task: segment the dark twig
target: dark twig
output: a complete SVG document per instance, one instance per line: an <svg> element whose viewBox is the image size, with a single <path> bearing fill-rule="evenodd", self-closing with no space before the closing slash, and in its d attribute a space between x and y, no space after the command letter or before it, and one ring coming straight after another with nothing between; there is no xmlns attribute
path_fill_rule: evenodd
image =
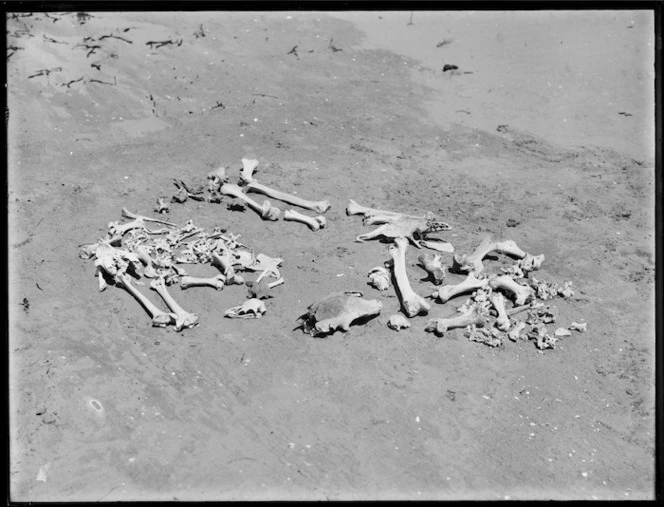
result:
<svg viewBox="0 0 664 507"><path fill-rule="evenodd" d="M108 34L110 35L103 35L98 38L98 40L102 40L106 38L113 38L121 40L130 44L133 44L133 41L123 38L123 37L112 34Z"/></svg>
<svg viewBox="0 0 664 507"><path fill-rule="evenodd" d="M252 96L256 96L267 97L271 98L278 99L278 97L272 95L260 93L253 93Z"/></svg>
<svg viewBox="0 0 664 507"><path fill-rule="evenodd" d="M299 54L298 56L297 49L298 45L295 45L286 55L293 54L299 59Z"/></svg>
<svg viewBox="0 0 664 507"><path fill-rule="evenodd" d="M88 80L88 83L96 83L110 85L112 86L117 85L117 80L115 76L114 78L114 83L107 82L99 80L95 78L92 78Z"/></svg>
<svg viewBox="0 0 664 507"><path fill-rule="evenodd" d="M168 45L175 45L179 46L183 43L182 39L175 41L168 39L169 40L159 41L149 41L145 44L151 46L151 48L159 48Z"/></svg>
<svg viewBox="0 0 664 507"><path fill-rule="evenodd" d="M332 50L334 52L343 51L343 49L341 49L333 45L333 38L329 41L328 48Z"/></svg>
<svg viewBox="0 0 664 507"><path fill-rule="evenodd" d="M60 86L67 86L69 89L71 85L77 82L79 82L83 80L83 77L80 78L75 80L69 81L68 83L64 83Z"/></svg>
<svg viewBox="0 0 664 507"><path fill-rule="evenodd" d="M435 46L438 48L439 48L449 44L453 42L453 39L444 39Z"/></svg>
<svg viewBox="0 0 664 507"><path fill-rule="evenodd" d="M203 28L203 25L201 24L196 32L194 32L194 36L197 38L204 37L206 36L205 32Z"/></svg>
<svg viewBox="0 0 664 507"><path fill-rule="evenodd" d="M221 102L217 101L216 100L216 105L209 108L212 109L210 110L218 108L225 109L225 107Z"/></svg>
<svg viewBox="0 0 664 507"><path fill-rule="evenodd" d="M42 76L47 76L52 72L58 72L62 71L62 67L55 67L57 68L46 69L42 69L38 71L34 74L30 76L28 76L28 79L35 77Z"/></svg>
<svg viewBox="0 0 664 507"><path fill-rule="evenodd" d="M43 35L44 40L48 41L49 42L61 44L68 44L67 42L59 41L55 39L49 37L45 35Z"/></svg>

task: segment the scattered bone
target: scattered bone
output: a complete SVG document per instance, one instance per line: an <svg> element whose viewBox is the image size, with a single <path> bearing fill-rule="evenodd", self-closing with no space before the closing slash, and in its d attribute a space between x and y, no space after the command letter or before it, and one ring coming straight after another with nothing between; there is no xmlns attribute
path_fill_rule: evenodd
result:
<svg viewBox="0 0 664 507"><path fill-rule="evenodd" d="M554 336L557 338L566 337L571 336L571 332L567 329L563 327L558 327L554 332Z"/></svg>
<svg viewBox="0 0 664 507"><path fill-rule="evenodd" d="M135 219L133 220L141 219L145 222L153 222L175 227L177 227L177 225L173 223L159 219L152 218L140 215L130 212L127 208L123 207L121 211L123 217L130 219Z"/></svg>
<svg viewBox="0 0 664 507"><path fill-rule="evenodd" d="M393 260L392 264L398 295L400 296L402 308L404 312L409 318L421 314L427 314L431 307L424 298L415 293L411 286L407 276L405 260L405 254L409 240L403 237L399 237L395 239L395 244L389 246L389 253Z"/></svg>
<svg viewBox="0 0 664 507"><path fill-rule="evenodd" d="M157 205L154 211L161 214L170 212L170 203L168 202L163 198L158 198L157 201Z"/></svg>
<svg viewBox="0 0 664 507"><path fill-rule="evenodd" d="M242 201L259 214L265 220L270 220L274 221L278 220L281 210L271 205L267 199L261 206L256 202L243 193L241 188L237 185L228 183L224 183L220 189L220 193L233 197Z"/></svg>
<svg viewBox="0 0 664 507"><path fill-rule="evenodd" d="M186 202L189 196L189 194L184 188L180 187L179 187L175 194L171 197L171 201L173 202L182 203Z"/></svg>
<svg viewBox="0 0 664 507"><path fill-rule="evenodd" d="M490 253L495 252L506 254L518 258L524 258L527 253L520 249L514 241L508 240L501 242L495 242L489 237L485 237L472 254L458 254L454 256L453 270L462 273L473 272L478 275L484 268L482 261L484 257Z"/></svg>
<svg viewBox="0 0 664 507"><path fill-rule="evenodd" d="M499 347L503 345L502 334L497 328L491 328L479 327L473 324L467 326L463 334L471 341L482 343L492 347Z"/></svg>
<svg viewBox="0 0 664 507"><path fill-rule="evenodd" d="M187 289L191 287L211 287L217 290L222 290L225 284L226 279L224 275L219 274L213 277L205 278L201 278L189 276L184 276L180 278L180 286L182 290Z"/></svg>
<svg viewBox="0 0 664 507"><path fill-rule="evenodd" d="M384 304L377 300L367 300L362 298L362 292L352 291L332 293L310 305L306 314L299 317L303 331L314 336L324 335L339 329L343 331L348 331L352 322L358 319L369 317L379 314Z"/></svg>
<svg viewBox="0 0 664 507"><path fill-rule="evenodd" d="M432 297L437 298L439 302L444 303L457 296L463 294L488 286L489 282L488 278L479 278L472 272L467 275L465 280L455 285L445 285L433 293Z"/></svg>
<svg viewBox="0 0 664 507"><path fill-rule="evenodd" d="M522 337L521 333L526 326L526 323L522 321L518 321L514 326L507 334L508 338L512 341L515 342Z"/></svg>
<svg viewBox="0 0 664 507"><path fill-rule="evenodd" d="M505 299L503 295L499 293L493 292L488 296L491 303L495 309L497 313L497 317L495 325L498 329L502 331L506 331L510 328L511 324L509 317L507 314L505 304Z"/></svg>
<svg viewBox="0 0 664 507"><path fill-rule="evenodd" d="M572 322L570 326L569 327L570 330L575 330L579 332L586 332L587 328L587 324L586 322L582 323Z"/></svg>
<svg viewBox="0 0 664 507"><path fill-rule="evenodd" d="M150 300L131 284L131 277L125 273L118 273L115 278L116 285L124 289L132 295L148 312L151 315L153 327L164 327L172 323L175 323L177 316L173 313L164 312L155 306Z"/></svg>
<svg viewBox="0 0 664 507"><path fill-rule="evenodd" d="M387 324L391 329L398 331L401 329L410 328L411 324L409 320L402 314L394 314L389 317Z"/></svg>
<svg viewBox="0 0 664 507"><path fill-rule="evenodd" d="M311 201L303 199L297 196L291 195L271 188L261 184L254 180L246 185L247 192L251 192L263 194L274 199L294 205L320 213L325 213L331 206L328 201Z"/></svg>
<svg viewBox="0 0 664 507"><path fill-rule="evenodd" d="M536 256L527 253L525 257L519 260L519 266L524 274L537 270L540 268L545 259L544 254Z"/></svg>
<svg viewBox="0 0 664 507"><path fill-rule="evenodd" d="M554 349L557 341L557 338L549 335L546 327L542 324L534 325L528 333L528 338L536 340L536 344L537 348L541 350L546 349Z"/></svg>
<svg viewBox="0 0 664 507"><path fill-rule="evenodd" d="M441 261L442 261L442 257L438 254L422 254L418 256L418 263L431 277L435 285L440 285L443 283L445 276L445 271Z"/></svg>
<svg viewBox="0 0 664 507"><path fill-rule="evenodd" d="M379 266L371 269L368 275L370 280L369 283L372 286L381 291L389 289L390 283L390 275L387 269Z"/></svg>
<svg viewBox="0 0 664 507"><path fill-rule="evenodd" d="M264 303L259 299L253 298L248 300L239 306L231 308L225 311L224 316L230 318L261 318L266 312L266 308Z"/></svg>
<svg viewBox="0 0 664 507"><path fill-rule="evenodd" d="M542 303L538 303L533 305L531 309L529 310L526 318L526 322L532 325L540 323L546 323L544 324L553 323L556 321L556 315L553 308L549 306Z"/></svg>
<svg viewBox="0 0 664 507"><path fill-rule="evenodd" d="M268 275L277 278L281 277L278 267L284 260L281 258L273 258L261 253L255 257L255 262L250 265L243 266L245 267L243 268L251 271L261 271L261 273L256 281L259 282L264 276Z"/></svg>
<svg viewBox="0 0 664 507"><path fill-rule="evenodd" d="M420 246L433 250L440 252L448 253L452 253L455 251L453 246L451 243L441 240L433 240L421 239L419 242Z"/></svg>
<svg viewBox="0 0 664 507"><path fill-rule="evenodd" d="M168 292L166 288L164 279L162 277L151 280L150 287L158 293L172 312L176 314L175 331L179 331L183 329L194 327L198 322L198 315L185 311L172 297Z"/></svg>
<svg viewBox="0 0 664 507"><path fill-rule="evenodd" d="M243 183L249 183L253 181L253 175L257 168L259 163L258 160L252 159L242 158L241 161L243 166L241 170L240 178Z"/></svg>
<svg viewBox="0 0 664 507"><path fill-rule="evenodd" d="M433 219L434 217L433 213L429 212L422 216L417 216L405 214L394 214L394 212L383 212L379 213L375 213L365 214L363 220L363 225L376 225L392 223L404 218L408 218L418 220L422 220Z"/></svg>
<svg viewBox="0 0 664 507"><path fill-rule="evenodd" d="M460 315L449 318L430 319L424 331L433 332L438 336L443 336L447 330L457 328L464 328L468 326L474 325L477 327L484 327L486 320L486 312L478 305L473 305L468 311Z"/></svg>
<svg viewBox="0 0 664 507"><path fill-rule="evenodd" d="M310 229L314 230L318 230L326 226L326 219L321 215L314 217L310 217L302 214L294 210L290 209L285 211L283 216L284 220L297 221L308 225Z"/></svg>
<svg viewBox="0 0 664 507"><path fill-rule="evenodd" d="M273 282L269 283L264 279L257 282L247 281L246 284L248 288L248 298L265 299L274 297L270 292L272 288L281 284L285 282L283 278L279 278L279 279Z"/></svg>
<svg viewBox="0 0 664 507"><path fill-rule="evenodd" d="M508 275L501 275L491 279L490 280L489 284L492 289L501 289L514 295L514 300L516 305L522 305L535 298L535 291L529 286L522 285L516 282L513 278Z"/></svg>
<svg viewBox="0 0 664 507"><path fill-rule="evenodd" d="M121 240L122 238L129 230L137 228L145 228L145 223L143 218L140 217L131 221L121 225L118 221L113 221L108 224L108 237L113 241Z"/></svg>

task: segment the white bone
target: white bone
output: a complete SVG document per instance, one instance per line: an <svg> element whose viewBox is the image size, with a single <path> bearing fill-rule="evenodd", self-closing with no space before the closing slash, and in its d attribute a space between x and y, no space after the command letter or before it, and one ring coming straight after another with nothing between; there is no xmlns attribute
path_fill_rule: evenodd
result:
<svg viewBox="0 0 664 507"><path fill-rule="evenodd" d="M266 313L266 308L264 302L259 299L253 298L243 303L242 305L228 309L223 315L230 318L259 318Z"/></svg>
<svg viewBox="0 0 664 507"><path fill-rule="evenodd" d="M567 329L563 327L558 327L554 332L554 336L559 338L562 337L566 337L571 336L571 332Z"/></svg>
<svg viewBox="0 0 664 507"><path fill-rule="evenodd" d="M525 257L518 261L518 264L524 274L537 270L540 268L545 259L544 254L536 256L527 253Z"/></svg>
<svg viewBox="0 0 664 507"><path fill-rule="evenodd" d="M501 242L495 242L489 237L485 237L472 254L454 255L454 269L459 272L473 272L478 275L484 268L482 261L483 258L490 253L495 252L503 253L518 258L522 258L526 256L526 252L520 249L514 241L508 240Z"/></svg>
<svg viewBox="0 0 664 507"><path fill-rule="evenodd" d="M285 281L283 277L282 277L277 280L268 284L268 287L271 289L275 287L284 283Z"/></svg>
<svg viewBox="0 0 664 507"><path fill-rule="evenodd" d="M472 272L467 275L465 280L455 285L445 285L433 293L432 297L437 298L439 302L444 303L457 296L463 294L486 287L488 286L489 280L485 278L480 279Z"/></svg>
<svg viewBox="0 0 664 507"><path fill-rule="evenodd" d="M401 314L394 314L389 317L387 324L391 329L398 331L405 328L410 328L411 324L405 316Z"/></svg>
<svg viewBox="0 0 664 507"><path fill-rule="evenodd" d="M147 278L156 278L158 275L154 265L154 260L151 256L147 247L143 245L139 245L135 250L136 255L140 261L144 266L144 270L143 275Z"/></svg>
<svg viewBox="0 0 664 507"><path fill-rule="evenodd" d="M587 322L581 323L572 322L570 326L569 327L570 330L575 330L581 332L586 332L587 328Z"/></svg>
<svg viewBox="0 0 664 507"><path fill-rule="evenodd" d="M273 207L266 199L262 205L260 205L255 201L247 196L238 185L228 183L224 183L220 188L221 193L238 199L244 202L255 211L260 214L263 219L277 221L281 211L279 208Z"/></svg>
<svg viewBox="0 0 664 507"><path fill-rule="evenodd" d="M439 336L443 336L450 329L466 327L472 325L479 327L483 327L485 324L485 313L479 305L473 305L468 311L460 315L449 318L430 319L424 331L433 332Z"/></svg>
<svg viewBox="0 0 664 507"><path fill-rule="evenodd" d="M440 240L429 240L421 239L419 242L420 246L434 250L439 252L452 253L455 251L453 245L448 242Z"/></svg>
<svg viewBox="0 0 664 507"><path fill-rule="evenodd" d="M226 279L224 275L219 274L213 277L205 278L201 278L189 276L184 276L180 278L180 285L181 289L187 289L191 287L212 287L218 290L223 289Z"/></svg>
<svg viewBox="0 0 664 507"><path fill-rule="evenodd" d="M157 201L157 205L154 211L158 213L168 213L170 210L170 203L168 202L163 198L158 198Z"/></svg>
<svg viewBox="0 0 664 507"><path fill-rule="evenodd" d="M105 241L98 244L95 254L95 266L97 269L97 275L99 279L100 291L103 291L106 287L106 283L103 277L102 271L113 277L120 273L126 272L130 265L137 272L141 265L140 261L135 253L113 247Z"/></svg>
<svg viewBox="0 0 664 507"><path fill-rule="evenodd" d="M482 343L494 347L498 347L502 345L502 333L496 328L487 329L483 327L478 327L475 323L466 327L464 335L471 341Z"/></svg>
<svg viewBox="0 0 664 507"><path fill-rule="evenodd" d="M226 171L225 167L221 166L216 169L212 171L207 174L207 179L212 180L214 180L222 183L227 181L228 177L227 178L225 170Z"/></svg>
<svg viewBox="0 0 664 507"><path fill-rule="evenodd" d="M514 301L516 305L522 305L535 298L535 291L529 286L521 285L508 275L500 275L490 280L489 284L492 289L502 289L511 293L514 295Z"/></svg>
<svg viewBox="0 0 664 507"><path fill-rule="evenodd" d="M241 161L243 166L240 177L241 181L245 183L250 183L253 179L253 175L257 168L259 163L258 160L252 159L242 158Z"/></svg>
<svg viewBox="0 0 664 507"><path fill-rule="evenodd" d="M573 282L569 281L563 284L563 287L559 288L558 287L557 293L565 298L568 298L574 295L574 292L571 287Z"/></svg>
<svg viewBox="0 0 664 507"><path fill-rule="evenodd" d="M495 309L497 313L496 326L499 330L503 331L507 331L511 325L509 317L506 312L505 299L503 295L499 293L493 292L489 295L489 300Z"/></svg>
<svg viewBox="0 0 664 507"><path fill-rule="evenodd" d="M160 277L151 281L150 287L160 295L166 304L176 316L175 331L179 331L185 328L190 328L194 326L198 323L198 315L185 311L172 297L168 292L164 283L164 279Z"/></svg>
<svg viewBox="0 0 664 507"><path fill-rule="evenodd" d="M131 219L141 219L146 222L151 222L160 223L166 225L177 227L176 224L159 219L156 219L140 215L130 212L127 208L123 207L121 211L123 217Z"/></svg>
<svg viewBox="0 0 664 507"><path fill-rule="evenodd" d="M435 217L430 212L423 216L415 216L406 214L382 211L378 212L372 213L365 213L363 220L363 225L373 225L391 223L395 222L401 218L424 219L430 218L432 219Z"/></svg>
<svg viewBox="0 0 664 507"><path fill-rule="evenodd" d="M526 323L522 321L518 321L513 327L507 334L508 337L511 341L516 342L520 337L521 339L521 334L522 330L526 327Z"/></svg>
<svg viewBox="0 0 664 507"><path fill-rule="evenodd" d="M131 294L148 312L151 315L153 327L164 327L176 321L176 314L164 312L158 308L144 295L132 285L130 277L125 273L118 273L115 278L116 284Z"/></svg>
<svg viewBox="0 0 664 507"><path fill-rule="evenodd" d="M326 226L326 219L321 215L314 217L310 217L302 214L296 211L291 209L292 210L285 210L283 218L284 220L295 221L306 224L310 229L314 230L318 230Z"/></svg>
<svg viewBox="0 0 664 507"><path fill-rule="evenodd" d="M378 266L371 269L368 275L370 280L369 284L381 291L389 289L390 283L390 275L387 269L383 267Z"/></svg>
<svg viewBox="0 0 664 507"><path fill-rule="evenodd" d="M346 208L346 214L350 216L351 215L390 215L396 218L403 215L402 213L381 210L373 208L365 207L360 205L355 201L349 198L349 202Z"/></svg>
<svg viewBox="0 0 664 507"><path fill-rule="evenodd" d="M252 271L262 271L256 281L257 284L264 276L269 275L275 278L281 277L278 267L284 260L281 258L273 258L261 253L257 255L253 264L249 266L245 266L245 269L248 269Z"/></svg>
<svg viewBox="0 0 664 507"><path fill-rule="evenodd" d="M93 243L91 244L84 244L79 246L79 257L82 259L89 259L95 256L96 250L100 243Z"/></svg>
<svg viewBox="0 0 664 507"><path fill-rule="evenodd" d="M328 201L311 201L303 199L297 196L292 195L270 188L253 180L246 185L247 192L253 192L263 194L269 197L294 205L320 213L325 213L331 206Z"/></svg>
<svg viewBox="0 0 664 507"><path fill-rule="evenodd" d="M130 230L138 228L145 228L145 223L143 218L140 217L121 225L118 221L113 221L108 224L108 236L112 238L120 238Z"/></svg>
<svg viewBox="0 0 664 507"><path fill-rule="evenodd" d="M418 256L418 264L432 277L434 285L440 285L443 283L445 276L444 266L442 264L442 257L438 254L422 254Z"/></svg>
<svg viewBox="0 0 664 507"><path fill-rule="evenodd" d="M389 252L393 260L393 265L394 275L403 310L407 317L411 317L421 314L427 314L431 307L424 298L415 293L411 286L407 276L405 260L405 254L408 244L408 240L402 236L394 239L394 244L390 245Z"/></svg>
<svg viewBox="0 0 664 507"><path fill-rule="evenodd" d="M536 339L537 343L536 344L537 348L541 350L550 348L554 350L558 338L549 335L546 327L542 324L535 324L528 333L528 337L531 339Z"/></svg>

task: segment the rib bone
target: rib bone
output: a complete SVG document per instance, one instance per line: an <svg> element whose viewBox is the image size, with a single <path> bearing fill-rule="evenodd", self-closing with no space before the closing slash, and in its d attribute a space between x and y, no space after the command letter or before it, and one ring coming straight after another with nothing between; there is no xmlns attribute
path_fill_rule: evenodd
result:
<svg viewBox="0 0 664 507"><path fill-rule="evenodd" d="M470 254L455 255L453 269L458 272L466 273L471 272L478 274L484 269L482 259L491 252L497 252L502 253L519 258L524 258L527 253L520 249L514 241L508 240L501 242L495 242L489 237L485 237L474 251Z"/></svg>
<svg viewBox="0 0 664 507"><path fill-rule="evenodd" d="M190 328L194 326L198 323L198 315L187 312L179 305L177 303L168 292L165 285L164 280L162 277L155 279L150 283L150 287L158 293L172 312L176 314L175 331L179 331L185 328Z"/></svg>
<svg viewBox="0 0 664 507"><path fill-rule="evenodd" d="M431 277L435 285L440 285L443 283L445 276L444 268L441 262L442 258L440 254L422 254L418 256L418 263Z"/></svg>
<svg viewBox="0 0 664 507"><path fill-rule="evenodd" d="M485 313L479 305L473 305L463 314L450 318L446 318L430 319L424 331L433 332L438 336L443 336L447 330L457 328L464 328L471 325L475 325L477 327L483 327L485 324Z"/></svg>
<svg viewBox="0 0 664 507"><path fill-rule="evenodd" d="M150 300L131 284L131 278L125 273L118 273L115 278L116 284L131 294L150 314L152 318L152 327L164 327L176 321L176 314L164 312L155 306Z"/></svg>
<svg viewBox="0 0 664 507"><path fill-rule="evenodd" d="M502 331L507 331L511 325L509 317L507 314L505 304L505 297L500 293L492 292L489 295L489 299L491 303L495 309L497 313L496 327Z"/></svg>
<svg viewBox="0 0 664 507"><path fill-rule="evenodd" d="M122 209L122 216L126 218L133 219L142 219L143 221L150 222L160 223L166 225L177 227L177 225L160 219L156 219L136 214L131 212L124 207Z"/></svg>
<svg viewBox="0 0 664 507"><path fill-rule="evenodd" d="M226 279L224 275L219 274L213 277L205 278L201 278L189 276L184 276L180 278L180 285L181 289L187 289L191 287L212 287L218 290L223 289Z"/></svg>
<svg viewBox="0 0 664 507"><path fill-rule="evenodd" d="M326 219L321 215L314 217L310 217L302 214L296 211L291 209L285 211L283 216L284 220L297 221L308 225L310 229L314 230L318 230L326 226Z"/></svg>
<svg viewBox="0 0 664 507"><path fill-rule="evenodd" d="M445 285L433 293L432 297L437 298L439 302L444 303L457 296L463 294L486 287L489 282L487 278L478 279L475 274L472 272L467 275L465 280L455 285Z"/></svg>
<svg viewBox="0 0 664 507"><path fill-rule="evenodd" d="M430 309L430 305L420 296L414 292L407 277L405 258L405 254L408 243L407 239L403 237L399 237L394 239L394 244L390 245L389 252L393 260L393 265L394 275L397 287L397 291L401 299L402 308L404 312L409 318L419 314L426 314Z"/></svg>
<svg viewBox="0 0 664 507"><path fill-rule="evenodd" d="M518 283L508 275L500 275L490 280L489 284L492 289L502 289L514 294L514 301L516 305L523 305L535 297L535 291L529 286L525 286Z"/></svg>
<svg viewBox="0 0 664 507"><path fill-rule="evenodd" d="M224 183L220 188L221 193L238 199L244 202L255 211L260 214L263 219L275 221L278 220L281 210L270 205L269 201L265 200L262 206L247 196L238 185L228 183Z"/></svg>
<svg viewBox="0 0 664 507"><path fill-rule="evenodd" d="M285 193L271 188L252 180L246 185L247 192L253 192L263 194L275 199L294 205L320 213L325 213L331 206L328 201L309 201L296 196Z"/></svg>

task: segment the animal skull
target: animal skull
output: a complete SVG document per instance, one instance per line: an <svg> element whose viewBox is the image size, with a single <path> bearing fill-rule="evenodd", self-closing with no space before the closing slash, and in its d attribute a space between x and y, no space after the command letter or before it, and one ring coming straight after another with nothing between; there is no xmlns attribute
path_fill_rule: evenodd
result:
<svg viewBox="0 0 664 507"><path fill-rule="evenodd" d="M310 229L314 230L318 230L326 226L326 219L321 215L314 217L310 217L302 214L294 210L290 209L285 211L283 216L284 220L297 221L308 225Z"/></svg>
<svg viewBox="0 0 664 507"><path fill-rule="evenodd" d="M505 299L503 295L492 291L489 295L489 299L497 313L496 326L499 330L503 331L507 331L511 325L509 317L506 312Z"/></svg>
<svg viewBox="0 0 664 507"><path fill-rule="evenodd" d="M175 322L177 317L174 313L170 313L164 312L155 306L150 300L131 284L131 277L125 273L117 273L115 277L116 285L124 289L132 295L148 312L151 315L153 327L164 327Z"/></svg>
<svg viewBox="0 0 664 507"><path fill-rule="evenodd" d="M422 254L418 256L418 263L431 277L435 285L440 285L443 283L445 276L445 271L441 261L443 260L440 254Z"/></svg>
<svg viewBox="0 0 664 507"><path fill-rule="evenodd" d="M433 293L432 297L437 298L439 302L444 303L457 296L463 294L487 287L489 282L489 280L485 278L479 278L471 271L467 276L465 280L455 285L445 285Z"/></svg>
<svg viewBox="0 0 664 507"><path fill-rule="evenodd" d="M407 317L412 317L421 314L427 314L431 307L424 298L415 293L411 286L407 276L405 260L405 254L409 240L403 237L399 237L395 239L395 244L389 246L389 252L393 262L394 277L396 282L397 291L401 299L402 308Z"/></svg>
<svg viewBox="0 0 664 507"><path fill-rule="evenodd" d="M464 328L471 325L475 325L477 327L483 327L486 321L485 316L486 315L484 309L478 304L472 306L463 314L449 318L430 319L424 331L433 332L438 336L443 336L448 330L456 328Z"/></svg>
<svg viewBox="0 0 664 507"><path fill-rule="evenodd" d="M163 277L159 277L151 281L150 287L159 294L170 309L176 316L175 331L179 331L187 328L191 328L198 324L198 315L185 311L172 297L167 291Z"/></svg>
<svg viewBox="0 0 664 507"><path fill-rule="evenodd" d="M453 270L457 272L466 273L473 272L478 275L484 268L482 261L483 258L490 253L495 252L503 253L514 257L521 258L526 257L526 252L520 249L514 241L508 240L501 242L495 242L489 237L485 237L474 251L470 254L455 255L454 258Z"/></svg>
<svg viewBox="0 0 664 507"><path fill-rule="evenodd" d="M304 332L316 336L328 334L338 329L348 331L352 322L360 318L373 316L379 314L383 306L380 301L362 299L362 292L349 291L332 293L309 306L307 313L297 319L302 321L301 326Z"/></svg>
<svg viewBox="0 0 664 507"><path fill-rule="evenodd" d="M392 329L398 331L405 328L410 328L411 324L409 320L401 314L394 314L389 317L387 325Z"/></svg>
<svg viewBox="0 0 664 507"><path fill-rule="evenodd" d="M261 318L266 312L266 308L264 302L257 298L253 298L246 301L241 305L228 309L224 314L225 317L232 318Z"/></svg>
<svg viewBox="0 0 664 507"><path fill-rule="evenodd" d="M531 287L519 284L514 279L507 275L500 275L490 280L489 284L492 289L501 289L509 292L514 295L514 300L516 305L522 305L535 298L535 292Z"/></svg>
<svg viewBox="0 0 664 507"><path fill-rule="evenodd" d="M255 211L260 214L264 220L269 220L276 221L281 213L280 209L272 206L266 199L262 206L247 196L238 185L228 183L224 183L220 188L220 192L225 195L233 197L242 201Z"/></svg>
<svg viewBox="0 0 664 507"><path fill-rule="evenodd" d="M218 290L222 290L225 284L226 279L224 275L220 274L213 277L205 278L201 278L189 276L184 276L180 278L180 286L182 290L187 289L191 287L212 287Z"/></svg>
<svg viewBox="0 0 664 507"><path fill-rule="evenodd" d="M389 289L390 283L390 275L387 269L379 266L371 269L368 276L370 280L369 284L381 291Z"/></svg>

